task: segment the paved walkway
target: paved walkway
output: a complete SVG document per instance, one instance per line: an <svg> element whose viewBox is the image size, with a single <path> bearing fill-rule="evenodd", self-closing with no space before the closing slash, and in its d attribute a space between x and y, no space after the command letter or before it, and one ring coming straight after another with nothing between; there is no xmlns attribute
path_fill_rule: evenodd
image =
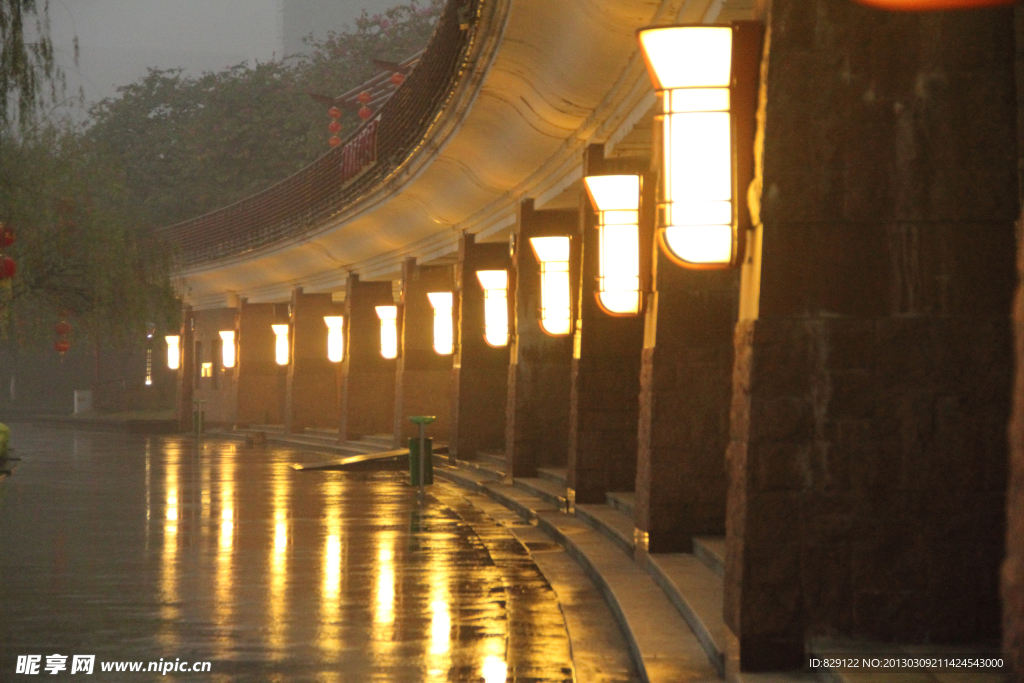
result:
<svg viewBox="0 0 1024 683"><path fill-rule="evenodd" d="M69 673L73 655L95 655L95 673L111 662L210 662L210 673L118 674L117 680L287 681L635 681L636 675L607 607L556 545L534 538L535 530L510 516L493 516L458 489L439 483L422 509L398 473L294 472L290 463L323 456L288 448L207 441L198 450L192 439L73 431L16 423L12 440L22 460L14 476L0 483L0 681L33 679L14 675L21 655L41 655L40 670L47 680L79 680ZM67 669L52 677L43 669L52 654L67 656Z"/></svg>

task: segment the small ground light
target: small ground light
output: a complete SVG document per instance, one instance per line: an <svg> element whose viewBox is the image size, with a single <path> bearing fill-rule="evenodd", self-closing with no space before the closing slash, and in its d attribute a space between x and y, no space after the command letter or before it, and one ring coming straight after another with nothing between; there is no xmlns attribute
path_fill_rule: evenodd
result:
<svg viewBox="0 0 1024 683"><path fill-rule="evenodd" d="M640 312L639 217L640 189L640 177L636 175L587 176L584 181L593 206L598 215L599 245L599 276L597 298L600 307L607 313L618 316L636 315Z"/></svg>
<svg viewBox="0 0 1024 683"><path fill-rule="evenodd" d="M344 343L343 330L344 316L324 316L325 323L328 328L327 347L327 353L329 361L333 363L337 363L343 361L344 351Z"/></svg>
<svg viewBox="0 0 1024 683"><path fill-rule="evenodd" d="M440 355L449 355L453 353L453 296L451 292L436 292L426 294L434 310L433 349Z"/></svg>
<svg viewBox="0 0 1024 683"><path fill-rule="evenodd" d="M568 335L571 330L571 302L569 272L569 250L570 241L568 236L530 237L530 244L541 266L541 327L547 333L554 336Z"/></svg>
<svg viewBox="0 0 1024 683"><path fill-rule="evenodd" d="M389 306L376 306L375 308L381 324L381 356L387 359L392 359L397 358L397 307L393 305Z"/></svg>
<svg viewBox="0 0 1024 683"><path fill-rule="evenodd" d="M508 320L508 274L506 270L483 270L477 272L477 276L484 293L485 342L494 347L502 347L507 345L509 329Z"/></svg>
<svg viewBox="0 0 1024 683"><path fill-rule="evenodd" d="M222 340L222 363L224 368L234 368L236 359L235 338L235 330L225 330L219 331L219 335Z"/></svg>
<svg viewBox="0 0 1024 683"><path fill-rule="evenodd" d="M180 336L176 335L168 335L164 337L167 344L167 365L170 370L177 370L180 366Z"/></svg>
<svg viewBox="0 0 1024 683"><path fill-rule="evenodd" d="M288 338L289 330L289 325L285 324L273 324L272 329L276 337L275 350L275 360L278 365L287 365L289 360L289 342Z"/></svg>

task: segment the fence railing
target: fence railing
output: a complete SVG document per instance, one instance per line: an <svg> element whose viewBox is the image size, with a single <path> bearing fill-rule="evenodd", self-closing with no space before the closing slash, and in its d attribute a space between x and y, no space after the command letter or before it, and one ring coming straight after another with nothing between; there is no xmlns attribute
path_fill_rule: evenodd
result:
<svg viewBox="0 0 1024 683"><path fill-rule="evenodd" d="M424 136L430 123L454 89L471 32L460 28L460 16L475 15L477 0L449 0L441 14L430 40L415 66L391 97L381 106L380 111L339 145L300 171L263 191L205 215L156 230L155 237L172 249L177 266L185 268L239 255L310 231L357 201L384 178L413 151ZM353 179L342 172L346 149L366 132L368 126L375 126L376 160Z"/></svg>

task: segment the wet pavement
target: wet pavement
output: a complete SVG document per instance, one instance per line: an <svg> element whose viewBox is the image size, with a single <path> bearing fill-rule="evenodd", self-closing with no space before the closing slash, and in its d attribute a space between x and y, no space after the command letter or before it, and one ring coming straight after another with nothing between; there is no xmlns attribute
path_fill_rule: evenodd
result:
<svg viewBox="0 0 1024 683"><path fill-rule="evenodd" d="M287 465L324 456L287 448L207 441L198 450L193 439L82 432L12 424L12 443L23 460L11 478L0 481L0 681L34 680L16 672L19 655L41 655L40 672L48 680L80 680L70 673L73 655L95 655L95 680L310 681L572 681L573 668L565 622L554 592L523 545L486 515L474 513L452 489L439 484L421 511L400 473L295 472ZM169 662L210 662L210 673L101 673L103 662L160 662L164 669ZM44 668L51 654L67 656L66 669L52 676Z"/></svg>

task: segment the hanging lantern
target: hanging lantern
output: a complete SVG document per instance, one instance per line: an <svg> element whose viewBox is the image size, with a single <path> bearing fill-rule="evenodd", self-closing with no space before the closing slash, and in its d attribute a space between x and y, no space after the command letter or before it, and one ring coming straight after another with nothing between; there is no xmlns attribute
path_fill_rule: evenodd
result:
<svg viewBox="0 0 1024 683"><path fill-rule="evenodd" d="M235 333L234 329L233 330L219 331L219 335L222 341L222 364L224 368L234 368L236 360Z"/></svg>
<svg viewBox="0 0 1024 683"><path fill-rule="evenodd" d="M494 347L502 347L508 344L509 327L508 322L508 274L506 270L485 270L477 272L477 276L484 293L485 342Z"/></svg>
<svg viewBox="0 0 1024 683"><path fill-rule="evenodd" d="M333 363L337 363L342 361L344 356L343 316L324 316L325 323L328 328L327 347L327 353L329 361Z"/></svg>
<svg viewBox="0 0 1024 683"><path fill-rule="evenodd" d="M357 96L356 100L361 104L365 105L369 103L372 99L372 97L368 91L363 91Z"/></svg>
<svg viewBox="0 0 1024 683"><path fill-rule="evenodd" d="M373 114L372 110L366 106L362 106L358 111L358 115L362 120L366 120L370 118Z"/></svg>
<svg viewBox="0 0 1024 683"><path fill-rule="evenodd" d="M387 359L393 359L397 358L397 348L398 344L397 333L397 307L393 305L388 306L375 306L376 312L380 320L381 328L381 356Z"/></svg>
<svg viewBox="0 0 1024 683"><path fill-rule="evenodd" d="M343 112L338 108L333 106L329 109L328 114L331 118L336 119L340 118Z"/></svg>
<svg viewBox="0 0 1024 683"><path fill-rule="evenodd" d="M571 328L571 300L569 270L570 240L569 236L530 237L530 244L541 267L541 328L548 334L555 336L569 335Z"/></svg>
<svg viewBox="0 0 1024 683"><path fill-rule="evenodd" d="M332 148L339 146L342 142L341 138L337 136L332 136L329 140L329 144Z"/></svg>
<svg viewBox="0 0 1024 683"><path fill-rule="evenodd" d="M273 324L272 329L276 337L275 350L275 360L278 365L287 365L289 360L289 324Z"/></svg>
<svg viewBox="0 0 1024 683"><path fill-rule="evenodd" d="M342 130L342 126L338 120L332 120L328 126L328 129L331 133L336 134Z"/></svg>
<svg viewBox="0 0 1024 683"><path fill-rule="evenodd" d="M438 355L451 355L453 351L453 339L454 335L453 324L453 296L451 292L436 292L426 294L434 310L433 348Z"/></svg>
<svg viewBox="0 0 1024 683"><path fill-rule="evenodd" d="M8 225L0 222L0 248L5 248L9 247L14 243L15 239L14 230Z"/></svg>
<svg viewBox="0 0 1024 683"><path fill-rule="evenodd" d="M390 82L397 87L401 85L405 81L405 77L402 73L396 72L390 76Z"/></svg>
<svg viewBox="0 0 1024 683"><path fill-rule="evenodd" d="M71 345L69 341L65 339L62 339L55 342L54 347L57 352L58 352L62 358L69 349L70 349Z"/></svg>
<svg viewBox="0 0 1024 683"><path fill-rule="evenodd" d="M55 328L56 333L61 336L65 336L71 333L72 327L68 322L61 320L63 321L58 322Z"/></svg>
<svg viewBox="0 0 1024 683"><path fill-rule="evenodd" d="M584 181L593 206L598 215L599 247L599 270L597 300L602 310L611 315L618 316L637 315L640 310L639 221L640 177L636 175L585 176Z"/></svg>
<svg viewBox="0 0 1024 683"><path fill-rule="evenodd" d="M164 337L167 344L167 365L170 370L179 370L181 357L180 350L180 336L176 335L169 335Z"/></svg>
<svg viewBox="0 0 1024 683"><path fill-rule="evenodd" d="M694 268L723 268L737 265L742 257L742 239L745 232L738 208L733 148L736 143L732 108L740 101L732 95L738 78L734 77L733 58L735 43L733 26L653 26L638 32L639 42L660 102L661 112L655 119L655 126L659 128L661 169L658 203L658 240L665 254L679 265Z"/></svg>
<svg viewBox="0 0 1024 683"><path fill-rule="evenodd" d="M6 280L14 277L16 273L16 264L13 259L7 256L0 256L0 280Z"/></svg>

